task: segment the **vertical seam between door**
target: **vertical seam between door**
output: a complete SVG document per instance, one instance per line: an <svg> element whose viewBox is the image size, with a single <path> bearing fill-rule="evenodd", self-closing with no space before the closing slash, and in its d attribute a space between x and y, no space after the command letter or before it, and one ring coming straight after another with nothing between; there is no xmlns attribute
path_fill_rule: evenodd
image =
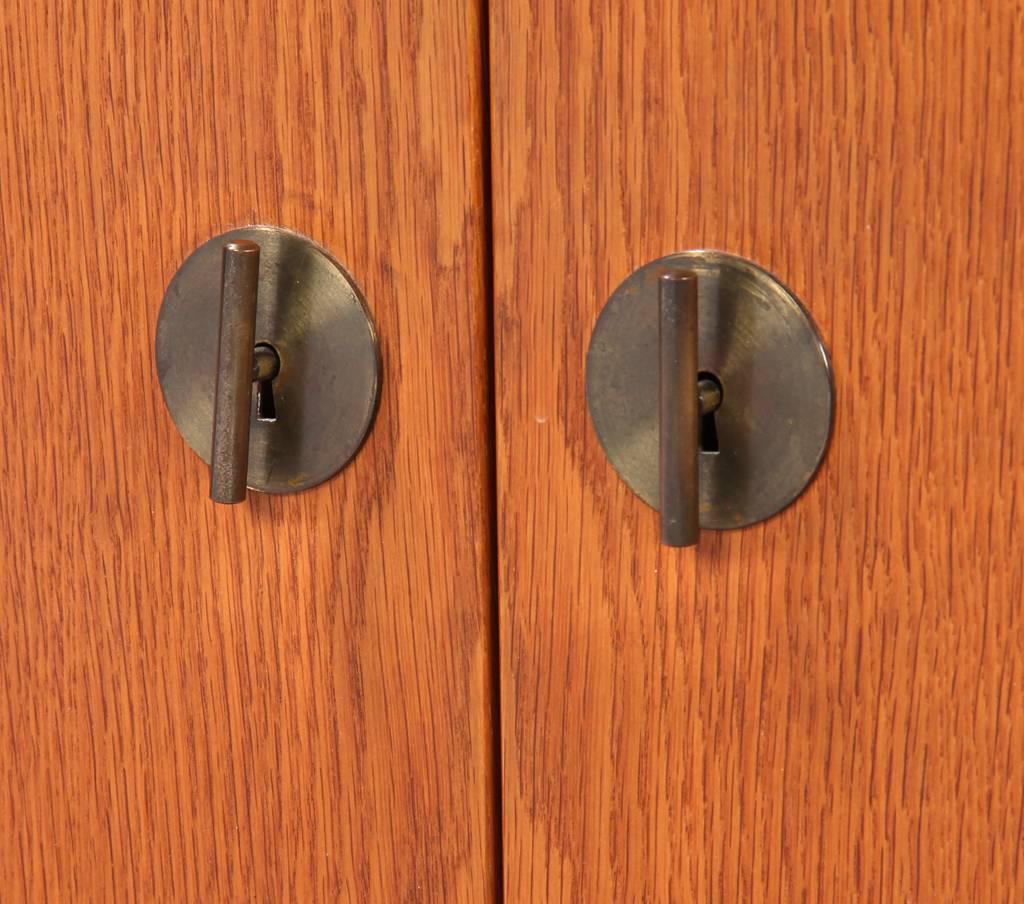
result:
<svg viewBox="0 0 1024 904"><path fill-rule="evenodd" d="M498 904L503 904L505 896L503 811L501 680L500 613L497 470L497 433L494 252L494 222L490 58L490 0L481 0L479 32L480 46L480 118L483 215L483 276L485 307L485 351L487 379L486 395L487 441L486 481L489 503L488 521L490 604L491 610L489 648L492 652L490 663L490 689L493 718L492 727L492 765L494 786L492 806L495 882L495 899Z"/></svg>

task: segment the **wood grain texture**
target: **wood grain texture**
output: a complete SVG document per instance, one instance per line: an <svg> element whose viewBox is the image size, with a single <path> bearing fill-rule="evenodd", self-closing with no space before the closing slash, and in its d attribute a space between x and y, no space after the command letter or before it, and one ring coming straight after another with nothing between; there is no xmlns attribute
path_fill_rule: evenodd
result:
<svg viewBox="0 0 1024 904"><path fill-rule="evenodd" d="M0 295L3 299L4 423L0 501L0 881L3 901L487 901L495 896L486 314L481 22L478 5L453 2L276 2L11 0L0 13ZM208 473L176 433L160 397L152 349L162 291L180 262L197 244L228 227L254 222L284 224L320 240L351 270L367 297L383 343L384 383L377 425L353 465L325 486L289 499L252 496L246 506L215 507L207 501Z"/></svg>
<svg viewBox="0 0 1024 904"><path fill-rule="evenodd" d="M498 0L490 8L498 418L497 450L506 900L519 901L1024 901L1024 534L1024 328L1019 299L1024 270L1024 7L1014 0L974 4L720 0L561 4ZM584 353L600 307L628 272L663 253L713 246L748 256L778 274L810 307L834 356L838 409L833 447L812 489L782 516L748 530L703 536L699 551L659 549L656 517L617 478L598 447L584 403Z"/></svg>

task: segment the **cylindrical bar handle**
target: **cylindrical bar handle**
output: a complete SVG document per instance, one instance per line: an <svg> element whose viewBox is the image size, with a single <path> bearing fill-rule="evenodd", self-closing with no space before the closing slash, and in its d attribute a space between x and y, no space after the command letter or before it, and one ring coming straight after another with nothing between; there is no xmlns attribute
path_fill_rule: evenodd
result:
<svg viewBox="0 0 1024 904"><path fill-rule="evenodd" d="M214 423L211 462L211 500L220 503L237 503L245 500L246 494L254 357L255 327L259 272L260 245L246 240L236 240L225 243L223 251L220 328L214 411Z"/></svg>
<svg viewBox="0 0 1024 904"><path fill-rule="evenodd" d="M678 270L666 273L659 278L659 398L660 518L662 543L675 548L697 544L699 529L699 426L698 371L698 278L695 272Z"/></svg>

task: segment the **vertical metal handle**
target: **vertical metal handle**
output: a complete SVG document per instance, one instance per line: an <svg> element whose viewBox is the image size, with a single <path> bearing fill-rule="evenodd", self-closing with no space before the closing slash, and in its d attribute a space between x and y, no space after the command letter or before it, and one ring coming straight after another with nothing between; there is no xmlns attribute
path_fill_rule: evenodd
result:
<svg viewBox="0 0 1024 904"><path fill-rule="evenodd" d="M699 528L699 425L698 368L698 278L695 272L679 270L666 273L659 278L659 398L660 519L662 544L675 547L690 546L697 543Z"/></svg>
<svg viewBox="0 0 1024 904"><path fill-rule="evenodd" d="M214 421L211 463L211 500L220 503L237 503L245 500L246 495L253 373L254 369L255 324L258 289L260 246L246 239L226 242L223 249L220 328L214 411Z"/></svg>

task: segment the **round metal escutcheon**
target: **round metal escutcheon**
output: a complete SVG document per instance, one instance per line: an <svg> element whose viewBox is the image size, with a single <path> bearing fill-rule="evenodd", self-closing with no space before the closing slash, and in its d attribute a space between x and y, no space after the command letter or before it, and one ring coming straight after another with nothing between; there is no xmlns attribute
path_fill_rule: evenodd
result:
<svg viewBox="0 0 1024 904"><path fill-rule="evenodd" d="M223 244L244 238L261 245L255 343L272 345L280 360L280 369L272 384L276 420L258 420L253 397L247 482L249 489L272 493L289 493L307 489L333 476L354 457L372 425L379 399L381 366L377 336L362 295L350 276L327 251L301 234L273 226L249 226L217 235L198 248L182 265L168 287L159 315L156 339L157 368L163 396L181 436L204 461L210 463L218 344Z"/></svg>
<svg viewBox="0 0 1024 904"><path fill-rule="evenodd" d="M756 264L726 252L702 250L673 254L654 261L631 274L610 297L593 332L587 356L586 394L597 436L615 470L636 494L655 509L659 502L659 277L668 270L685 269L698 274L698 371L712 374L722 386L722 402L713 415L718 451L700 451L700 526L712 529L738 528L762 521L788 506L809 484L827 451L833 420L833 385L828 353L806 309L783 284Z"/></svg>

